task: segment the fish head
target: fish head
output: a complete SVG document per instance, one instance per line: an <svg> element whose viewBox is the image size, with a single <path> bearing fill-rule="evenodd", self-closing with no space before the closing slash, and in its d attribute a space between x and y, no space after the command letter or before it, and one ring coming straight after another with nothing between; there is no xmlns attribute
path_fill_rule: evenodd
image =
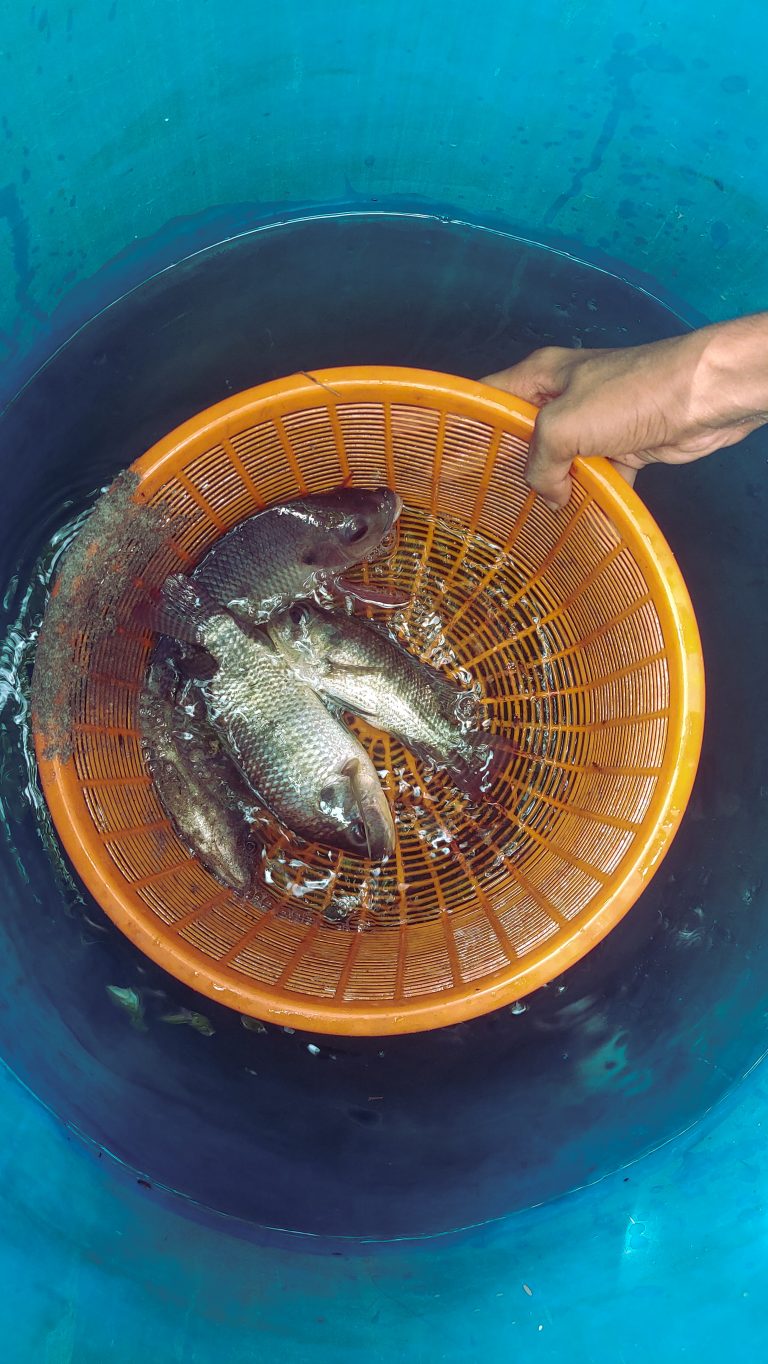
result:
<svg viewBox="0 0 768 1364"><path fill-rule="evenodd" d="M331 777L320 792L319 803L322 815L336 827L336 840L339 846L363 858L380 860L394 851L395 841L395 829L391 810L373 768L355 758L347 762L342 770Z"/></svg>
<svg viewBox="0 0 768 1364"><path fill-rule="evenodd" d="M328 571L340 570L367 559L391 532L402 508L402 499L389 488L371 489L343 488L286 504L285 512L297 520L293 535L294 544L302 562L312 568Z"/></svg>
<svg viewBox="0 0 768 1364"><path fill-rule="evenodd" d="M257 849L255 842L246 839L236 844L234 856L230 862L230 869L229 882L234 890L247 899L252 895L256 879Z"/></svg>
<svg viewBox="0 0 768 1364"><path fill-rule="evenodd" d="M244 898L248 898L254 888L258 855L258 844L252 830L238 819L233 818L229 829L222 828L217 834L211 853L212 867L222 880Z"/></svg>

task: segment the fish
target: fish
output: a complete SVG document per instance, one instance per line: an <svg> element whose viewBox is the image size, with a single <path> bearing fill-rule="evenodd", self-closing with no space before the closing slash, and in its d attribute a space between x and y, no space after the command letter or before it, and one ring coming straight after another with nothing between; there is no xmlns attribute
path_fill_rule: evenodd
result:
<svg viewBox="0 0 768 1364"><path fill-rule="evenodd" d="M161 601L140 612L145 624L188 643L203 647L218 665L214 675L197 683L206 701L208 717L259 800L270 809L284 827L308 841L326 844L377 861L394 851L395 829L391 810L369 756L354 735L328 711L319 696L296 676L266 635L244 628L191 578L177 574L165 582Z"/></svg>
<svg viewBox="0 0 768 1364"><path fill-rule="evenodd" d="M391 538L403 505L400 497L388 488L375 489L343 488L272 505L237 525L214 544L191 574L194 581L208 596L246 622L259 623L294 600L310 596L320 588L386 608L402 605L407 596L398 590L372 584L357 583L345 576L345 571L369 558Z"/></svg>
<svg viewBox="0 0 768 1364"><path fill-rule="evenodd" d="M502 755L517 751L507 738L472 729L477 696L413 656L378 623L298 601L272 619L267 628L271 639L299 677L331 702L359 716L394 737L417 756L447 770L457 787L476 801L486 798Z"/></svg>
<svg viewBox="0 0 768 1364"><path fill-rule="evenodd" d="M144 1003L140 991L132 987L120 987L109 984L106 988L107 993L111 1000L128 1014L132 1026L139 1031L146 1031Z"/></svg>
<svg viewBox="0 0 768 1364"><path fill-rule="evenodd" d="M187 1025L204 1036L208 1037L215 1035L215 1030L209 1019L201 1013L182 1007L175 1012L167 1013L160 1016L160 1021L173 1025Z"/></svg>
<svg viewBox="0 0 768 1364"><path fill-rule="evenodd" d="M247 898L254 890L258 845L248 813L257 802L232 758L204 717L177 701L179 674L184 663L166 640L156 651L139 702L139 724L146 755L160 801L182 840L221 883Z"/></svg>

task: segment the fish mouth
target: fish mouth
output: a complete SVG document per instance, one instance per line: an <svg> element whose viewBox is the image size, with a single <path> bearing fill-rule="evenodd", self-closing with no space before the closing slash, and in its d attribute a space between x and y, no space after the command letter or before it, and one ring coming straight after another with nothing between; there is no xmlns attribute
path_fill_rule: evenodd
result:
<svg viewBox="0 0 768 1364"><path fill-rule="evenodd" d="M398 542L398 533L396 525L392 524L390 528L371 552L362 562L373 563L388 559L392 554Z"/></svg>
<svg viewBox="0 0 768 1364"><path fill-rule="evenodd" d="M394 851L396 836L394 821L390 805L377 781L369 788L361 773L359 759L353 758L345 765L343 772L349 781L361 815L364 828L368 857L372 860L380 860Z"/></svg>
<svg viewBox="0 0 768 1364"><path fill-rule="evenodd" d="M396 837L395 827L391 809L388 802L381 792L365 793L358 789L358 800L365 827L368 858L378 861L394 852Z"/></svg>
<svg viewBox="0 0 768 1364"><path fill-rule="evenodd" d="M381 813L378 811L366 810L366 826L368 845L368 855L371 860L379 861L394 852L396 836L392 818L382 818Z"/></svg>

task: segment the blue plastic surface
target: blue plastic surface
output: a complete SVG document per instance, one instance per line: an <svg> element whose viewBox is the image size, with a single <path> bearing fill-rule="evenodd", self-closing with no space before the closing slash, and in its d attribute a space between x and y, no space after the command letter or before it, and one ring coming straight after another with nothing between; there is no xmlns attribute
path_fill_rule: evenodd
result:
<svg viewBox="0 0 768 1364"><path fill-rule="evenodd" d="M8 1364L165 1358L191 1364L261 1359L463 1360L477 1356L608 1362L765 1353L763 1162L766 1080L758 1071L722 1100L766 1050L766 776L764 719L766 441L641 485L679 555L701 617L712 701L701 776L688 819L661 880L603 949L518 1016L507 1013L421 1041L338 1047L311 1059L300 1036L250 1035L222 1016L212 1039L149 1019L142 1034L107 1000L106 983L167 990L174 1004L195 1004L155 972L143 977L125 944L88 926L42 850L12 759L2 783L4 829L0 1049L14 1072L2 1074L1 1333ZM538 3L537 7L300 1L291 6L82 2L10 10L0 21L0 340L7 411L3 422L2 585L28 568L70 499L72 513L101 481L191 410L287 368L368 360L426 364L478 375L545 341L620 345L768 303L766 9L738 0L723 14L693 6ZM223 239L231 241L110 307L132 287ZM617 1168L686 1127L688 1134L638 1164ZM437 1239L409 1239L491 1219L491 1226ZM556 255L457 221L548 243ZM370 1095L387 1093L381 1121L370 1121Z"/></svg>

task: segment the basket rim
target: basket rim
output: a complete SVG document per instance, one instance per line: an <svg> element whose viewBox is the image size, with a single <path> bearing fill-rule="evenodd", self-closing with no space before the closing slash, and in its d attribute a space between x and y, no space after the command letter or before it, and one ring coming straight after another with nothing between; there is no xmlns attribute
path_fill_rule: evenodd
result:
<svg viewBox="0 0 768 1364"><path fill-rule="evenodd" d="M68 856L89 891L121 931L151 960L198 992L249 1016L308 1031L332 1035L390 1035L433 1029L465 1021L516 1001L564 972L600 942L636 902L667 853L684 814L695 779L703 737L705 698L704 666L699 631L689 593L672 550L640 497L605 459L576 460L573 475L615 523L632 550L648 582L664 634L670 686L670 710L666 743L655 794L619 878L601 889L569 938L543 945L524 959L486 978L399 1004L328 1000L273 990L218 964L177 937L171 947L153 925L157 922L149 907L144 914L122 897L116 872L91 824L72 758L66 761L45 754L46 741L32 718L41 783L51 816ZM355 366L304 372L247 389L203 410L163 437L129 467L140 477L134 500L147 501L181 460L243 426L243 419L268 419L272 409L305 407L317 402L319 386L332 401L392 399L430 407L437 397L455 413L493 421L518 438L530 439L538 411L535 405L476 381L426 370L392 366ZM380 932L419 931L416 926Z"/></svg>

